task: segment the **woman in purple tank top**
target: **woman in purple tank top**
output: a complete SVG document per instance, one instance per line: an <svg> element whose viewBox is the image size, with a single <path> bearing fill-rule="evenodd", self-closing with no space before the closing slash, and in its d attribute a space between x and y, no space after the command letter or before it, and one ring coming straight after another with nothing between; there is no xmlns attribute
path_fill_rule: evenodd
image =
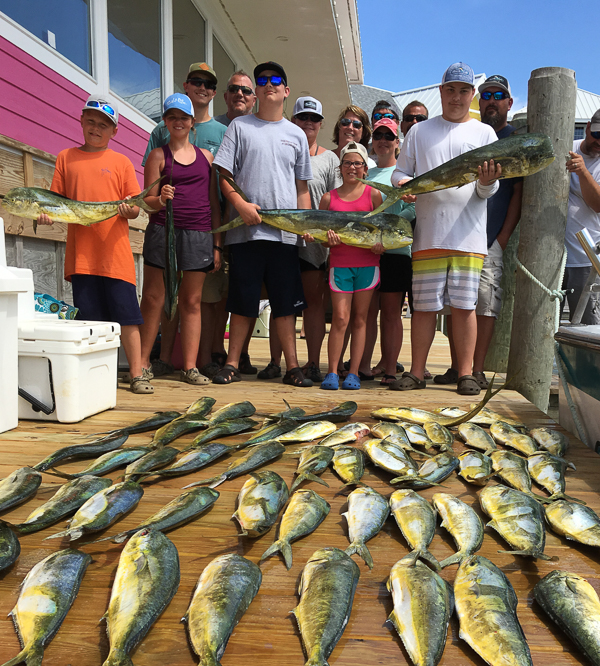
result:
<svg viewBox="0 0 600 666"><path fill-rule="evenodd" d="M150 377L150 353L158 332L165 295L163 276L165 257L165 206L168 199L172 200L176 241L177 264L182 276L178 297L183 368L181 372L182 380L195 385L210 383L196 368L201 330L201 294L206 273L220 269L220 234L212 235L210 231L220 226L220 212L216 178L211 167L214 156L207 150L200 149L189 142L189 133L194 124L194 113L191 100L183 94L174 94L165 99L163 118L170 135L170 144L155 149L148 155L144 175L146 187L163 175L163 180L153 188L144 201L157 212L152 214L145 235L143 254L144 260L144 280L141 307L144 323L141 328L142 362L145 376Z"/></svg>

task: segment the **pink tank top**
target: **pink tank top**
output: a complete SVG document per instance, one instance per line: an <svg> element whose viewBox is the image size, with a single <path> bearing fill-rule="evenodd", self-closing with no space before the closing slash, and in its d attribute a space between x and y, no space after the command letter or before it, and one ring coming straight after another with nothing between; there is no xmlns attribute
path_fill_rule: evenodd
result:
<svg viewBox="0 0 600 666"><path fill-rule="evenodd" d="M370 266L379 266L380 262L380 255L374 254L370 249L362 248L341 244L330 249L330 267L335 268L354 268ZM336 189L330 192L330 202L329 211L354 212L369 212L373 210L371 194L372 189L370 186L366 186L362 195L357 199L350 202L341 200Z"/></svg>

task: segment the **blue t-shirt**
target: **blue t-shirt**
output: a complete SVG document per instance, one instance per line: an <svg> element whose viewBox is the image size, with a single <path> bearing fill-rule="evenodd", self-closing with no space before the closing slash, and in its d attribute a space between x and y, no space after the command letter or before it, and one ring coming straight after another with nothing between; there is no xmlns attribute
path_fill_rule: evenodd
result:
<svg viewBox="0 0 600 666"><path fill-rule="evenodd" d="M513 194L515 182L521 182L524 178L513 178L499 180L499 190L491 197L487 201L487 247L490 248L493 244L502 228L506 217L507 211ZM499 140L509 136L516 130L513 126L509 124L498 132L497 136Z"/></svg>

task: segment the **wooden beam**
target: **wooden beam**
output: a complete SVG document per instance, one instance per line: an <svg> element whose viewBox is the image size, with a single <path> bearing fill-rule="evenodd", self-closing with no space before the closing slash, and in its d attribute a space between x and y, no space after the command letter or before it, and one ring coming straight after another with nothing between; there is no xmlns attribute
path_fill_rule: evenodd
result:
<svg viewBox="0 0 600 666"><path fill-rule="evenodd" d="M54 163L56 160L56 156L39 149L33 147L4 135L0 134L0 144L25 152L40 158Z"/></svg>
<svg viewBox="0 0 600 666"><path fill-rule="evenodd" d="M24 183L24 187L35 187L33 158L30 152L23 152L23 161Z"/></svg>

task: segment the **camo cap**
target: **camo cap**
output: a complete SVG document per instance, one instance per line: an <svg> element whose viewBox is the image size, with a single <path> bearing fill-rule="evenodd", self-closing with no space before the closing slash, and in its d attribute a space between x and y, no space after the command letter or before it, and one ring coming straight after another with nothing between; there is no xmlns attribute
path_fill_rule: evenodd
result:
<svg viewBox="0 0 600 666"><path fill-rule="evenodd" d="M512 97L510 86L508 80L504 76L500 75L492 75L485 80L478 88L479 93L480 93L491 87L495 87L499 88L505 92L511 97Z"/></svg>
<svg viewBox="0 0 600 666"><path fill-rule="evenodd" d="M441 84L443 85L449 83L465 83L474 87L475 77L473 70L468 64L462 62L458 62L449 66L443 75Z"/></svg>

